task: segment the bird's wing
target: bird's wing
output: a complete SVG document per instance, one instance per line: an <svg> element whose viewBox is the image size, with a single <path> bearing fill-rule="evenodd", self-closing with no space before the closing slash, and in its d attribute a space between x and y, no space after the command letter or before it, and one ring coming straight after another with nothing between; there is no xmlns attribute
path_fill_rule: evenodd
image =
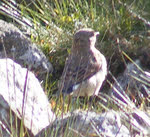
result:
<svg viewBox="0 0 150 137"><path fill-rule="evenodd" d="M66 62L64 70L61 78L61 82L60 87L61 85L61 91L65 93L69 93L68 94L72 92L73 90L73 86L80 83L81 82L87 79L92 76L97 72L100 70L102 63L99 57L95 58L97 57L92 56L92 59L90 56L89 60L87 60L88 56L87 58L85 57L78 59L76 57L72 57L70 56Z"/></svg>

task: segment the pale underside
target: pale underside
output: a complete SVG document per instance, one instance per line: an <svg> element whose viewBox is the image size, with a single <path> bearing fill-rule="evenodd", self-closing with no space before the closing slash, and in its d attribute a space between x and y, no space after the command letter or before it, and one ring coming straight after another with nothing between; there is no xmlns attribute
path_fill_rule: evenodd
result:
<svg viewBox="0 0 150 137"><path fill-rule="evenodd" d="M97 96L104 80L105 80L105 78L107 71L106 67L106 63L105 62L103 68L94 75L88 79L83 81L82 83L74 85L73 88L73 92L69 95L76 96L92 96L96 95Z"/></svg>

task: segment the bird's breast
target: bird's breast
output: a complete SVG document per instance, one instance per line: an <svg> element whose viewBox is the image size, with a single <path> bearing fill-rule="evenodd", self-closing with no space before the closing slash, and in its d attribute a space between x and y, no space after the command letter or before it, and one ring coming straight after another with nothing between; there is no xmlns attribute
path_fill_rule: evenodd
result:
<svg viewBox="0 0 150 137"><path fill-rule="evenodd" d="M105 79L106 73L105 71L107 70L104 70L100 69L99 71L89 78L85 80L80 83L73 86L73 90L72 95L75 96L89 96L98 95L98 93L103 82Z"/></svg>

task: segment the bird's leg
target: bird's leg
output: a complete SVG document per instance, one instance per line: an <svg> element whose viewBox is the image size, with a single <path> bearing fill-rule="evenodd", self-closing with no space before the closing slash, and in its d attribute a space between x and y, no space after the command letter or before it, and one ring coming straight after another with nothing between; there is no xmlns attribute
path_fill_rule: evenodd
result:
<svg viewBox="0 0 150 137"><path fill-rule="evenodd" d="M71 103L72 97L73 96L69 95L67 108L67 112L69 112L70 105Z"/></svg>

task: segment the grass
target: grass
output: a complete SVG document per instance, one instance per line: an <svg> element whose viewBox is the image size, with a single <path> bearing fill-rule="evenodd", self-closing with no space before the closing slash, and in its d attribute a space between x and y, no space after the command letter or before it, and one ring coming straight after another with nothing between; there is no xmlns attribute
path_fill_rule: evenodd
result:
<svg viewBox="0 0 150 137"><path fill-rule="evenodd" d="M54 110L56 114L61 115L62 113L66 113L78 109L87 110L91 110L100 113L103 111L106 111L110 109L120 109L113 103L109 97L110 101L108 101L107 105L103 105L105 98L97 99L88 100L77 99L77 101L73 101L69 107L68 104L68 98L65 99L64 106L62 106L62 99L61 95L58 99L58 93L57 84L62 73L65 61L67 57L71 47L73 34L79 29L85 27L89 27L95 30L100 32L100 38L97 47L99 49L103 52L106 57L108 62L108 68L112 73L116 77L123 71L128 61L132 60L138 57L146 51L138 50L142 48L148 49L150 46L149 41L150 43L149 37L147 33L149 29L148 22L150 18L149 11L150 13L150 1L144 0L77 0L48 0L44 1L42 0L38 0L35 2L28 3L24 0L18 5L22 12L20 14L24 17L29 20L32 25L25 25L25 27L31 30L30 35L32 41L38 45L43 51L49 60L53 65L55 69L53 74L49 76L45 85L43 85L44 89L47 93L47 95L51 101ZM109 83L111 86L111 83L106 82L101 92L107 92ZM14 18L17 25L20 24L18 19ZM109 98L105 96L107 99ZM6 2L5 0L2 1Z"/></svg>
<svg viewBox="0 0 150 137"><path fill-rule="evenodd" d="M55 82L59 78L62 72L65 60L70 50L72 42L71 43L73 33L80 28L89 27L99 31L101 35L99 40L99 44L97 48L101 50L109 60L115 52L120 52L117 50L122 50L126 52L130 55L136 50L147 42L150 42L145 38L139 38L140 33L145 33L148 29L143 22L134 18L134 16L131 16L129 12L125 6L123 2L119 2L116 0L110 2L110 0L101 0L89 1L85 0L81 1L80 0L74 1L73 0L69 1L54 1L56 2L48 1L42 4L42 1L38 0L37 3L32 4L32 6L27 6L31 4L26 4L26 6L20 6L22 10L22 14L31 20L32 20L34 30L36 30L36 35L34 32L31 36L33 41L37 43L42 49L54 66L55 70ZM133 11L142 11L139 13L148 13L148 10L144 11L145 4L142 0L138 2L134 1L129 1L126 3L130 5L128 8ZM143 9L140 8L143 3ZM114 58L117 59L116 55Z"/></svg>

